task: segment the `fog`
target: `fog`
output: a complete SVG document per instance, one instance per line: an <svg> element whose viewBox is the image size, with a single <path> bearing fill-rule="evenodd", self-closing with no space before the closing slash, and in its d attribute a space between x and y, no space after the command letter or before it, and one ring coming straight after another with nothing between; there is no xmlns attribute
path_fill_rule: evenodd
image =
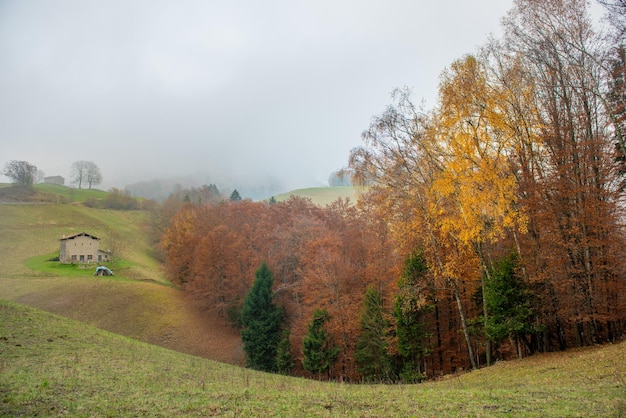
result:
<svg viewBox="0 0 626 418"><path fill-rule="evenodd" d="M513 2L508 0L442 1L391 0L381 1L263 1L36 1L0 0L0 167L10 160L27 160L48 175L63 175L69 181L71 163L80 160L94 161L103 173L102 190L156 178L185 178L198 184L216 183L221 189L268 185L277 192L325 184L331 172L345 166L351 149L362 144L360 135L374 115L385 110L393 88L407 86L430 108L435 104L439 73L456 60L486 42L489 34L499 32L499 22Z"/></svg>

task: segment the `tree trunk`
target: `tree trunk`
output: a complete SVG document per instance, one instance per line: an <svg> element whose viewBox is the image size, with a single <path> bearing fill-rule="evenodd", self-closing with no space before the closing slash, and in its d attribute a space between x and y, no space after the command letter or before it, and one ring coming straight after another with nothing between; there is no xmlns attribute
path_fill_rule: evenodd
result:
<svg viewBox="0 0 626 418"><path fill-rule="evenodd" d="M456 279L449 279L449 281L452 285L453 290L458 309L462 327L469 354L472 369L477 369L477 365L470 339L469 331L460 295L456 281Z"/></svg>

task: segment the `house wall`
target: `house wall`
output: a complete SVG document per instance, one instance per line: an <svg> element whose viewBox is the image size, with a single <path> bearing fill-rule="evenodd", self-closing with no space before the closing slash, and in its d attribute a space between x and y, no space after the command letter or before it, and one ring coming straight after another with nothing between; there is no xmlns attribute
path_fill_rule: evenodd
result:
<svg viewBox="0 0 626 418"><path fill-rule="evenodd" d="M60 248L59 261L62 263L96 263L102 261L102 252L99 251L99 240L89 236L81 235L75 237L64 239L60 241Z"/></svg>

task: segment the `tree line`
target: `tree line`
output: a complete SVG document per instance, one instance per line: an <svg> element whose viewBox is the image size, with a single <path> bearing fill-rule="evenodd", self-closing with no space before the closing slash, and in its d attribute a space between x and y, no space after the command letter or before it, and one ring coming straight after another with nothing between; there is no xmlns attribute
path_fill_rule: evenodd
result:
<svg viewBox="0 0 626 418"><path fill-rule="evenodd" d="M622 1L603 1L615 26L596 29L589 16L587 2L579 0L550 1L518 0L503 22L504 38L491 40L476 53L453 62L441 75L438 105L429 111L416 106L408 89L395 90L392 104L374 119L363 135L364 145L351 151L349 169L354 181L369 185L355 205L341 199L323 209L302 198L278 203L235 201L186 205L176 213L162 238L170 278L203 300L207 307L242 328L242 336L250 329L242 310L260 265L273 275L271 304L281 307L280 333L274 333L272 357L265 369L296 374L330 378L415 381L459 370L490 365L493 361L621 339L626 327L624 206L626 83L623 22L626 10Z"/></svg>

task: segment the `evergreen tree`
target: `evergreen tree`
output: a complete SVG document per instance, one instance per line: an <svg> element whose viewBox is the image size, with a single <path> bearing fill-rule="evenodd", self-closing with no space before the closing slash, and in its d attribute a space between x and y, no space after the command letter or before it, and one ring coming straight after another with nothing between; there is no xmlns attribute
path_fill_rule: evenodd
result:
<svg viewBox="0 0 626 418"><path fill-rule="evenodd" d="M237 190L235 188L231 194L229 199L231 200L229 201L238 201L242 200L241 196Z"/></svg>
<svg viewBox="0 0 626 418"><path fill-rule="evenodd" d="M294 365L294 361L291 352L290 333L290 329L283 329L282 336L277 347L276 365L276 369L279 374L289 375L293 369Z"/></svg>
<svg viewBox="0 0 626 418"><path fill-rule="evenodd" d="M485 301L489 314L485 328L486 335L492 341L497 343L510 336L516 343L516 347L519 357L521 357L521 348L519 344L520 340L526 343L527 347L531 347L525 336L538 331L534 325L533 295L528 286L517 273L519 258L515 252L498 261L494 266L490 279L485 284Z"/></svg>
<svg viewBox="0 0 626 418"><path fill-rule="evenodd" d="M401 379L407 383L420 382L423 378L420 366L420 362L429 352L426 340L429 336L423 316L432 310L432 306L427 295L427 288L426 277L428 269L424 255L421 251L416 251L406 259L403 274L398 283L399 292L394 301L394 314L396 321L397 351L401 358L399 371Z"/></svg>
<svg viewBox="0 0 626 418"><path fill-rule="evenodd" d="M272 372L276 371L277 348L281 337L281 326L283 318L283 310L273 303L272 288L274 279L266 263L264 262L256 272L254 284L244 300L241 313L241 321L242 327L241 334L248 367L259 370Z"/></svg>
<svg viewBox="0 0 626 418"><path fill-rule="evenodd" d="M331 334L327 334L325 327L326 322L330 319L329 315L325 309L316 309L313 313L311 322L307 324L307 334L303 340L303 367L309 372L318 376L325 372L328 372L331 366L336 362L339 352L339 348L335 345Z"/></svg>
<svg viewBox="0 0 626 418"><path fill-rule="evenodd" d="M365 380L372 381L379 381L389 377L390 367L390 362L387 353L388 342L386 341L387 323L383 316L382 298L380 294L372 284L367 288L364 299L360 319L360 323L361 333L357 341L357 347L355 355L356 363L359 371L363 376Z"/></svg>

